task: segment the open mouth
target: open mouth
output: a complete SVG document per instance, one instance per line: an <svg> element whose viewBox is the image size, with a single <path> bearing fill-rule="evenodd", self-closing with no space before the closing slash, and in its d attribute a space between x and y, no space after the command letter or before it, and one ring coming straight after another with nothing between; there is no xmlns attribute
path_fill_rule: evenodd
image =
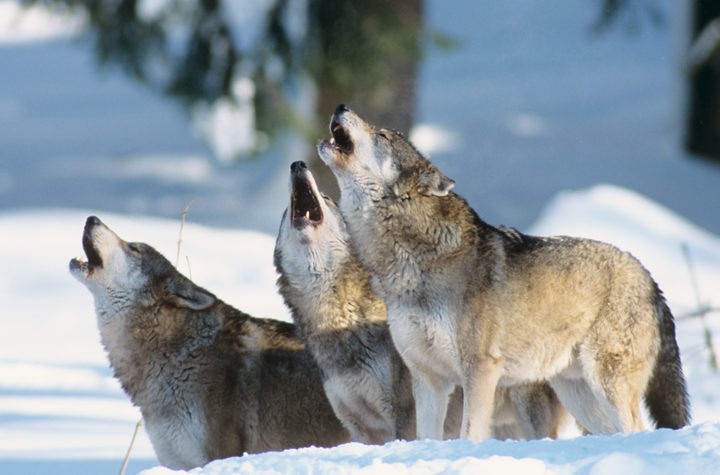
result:
<svg viewBox="0 0 720 475"><path fill-rule="evenodd" d="M345 154L350 154L353 150L353 142L348 132L337 120L333 119L330 125L330 129L332 137L329 141L333 148Z"/></svg>
<svg viewBox="0 0 720 475"><path fill-rule="evenodd" d="M98 252L95 247L87 229L83 236L83 241L82 239L83 246L87 259L88 266L91 268L98 267L102 267L103 263L101 258Z"/></svg>
<svg viewBox="0 0 720 475"><path fill-rule="evenodd" d="M315 226L322 222L323 215L319 201L312 188L310 181L306 177L298 176L293 179L293 187L291 199L291 221L294 227L301 229L309 224Z"/></svg>
<svg viewBox="0 0 720 475"><path fill-rule="evenodd" d="M100 255L94 246L92 238L92 228L101 221L94 217L90 217L87 221L84 230L82 240L82 244L87 260L75 258L70 261L70 268L73 270L79 270L85 273L88 273L95 268L101 268L103 264L102 259Z"/></svg>

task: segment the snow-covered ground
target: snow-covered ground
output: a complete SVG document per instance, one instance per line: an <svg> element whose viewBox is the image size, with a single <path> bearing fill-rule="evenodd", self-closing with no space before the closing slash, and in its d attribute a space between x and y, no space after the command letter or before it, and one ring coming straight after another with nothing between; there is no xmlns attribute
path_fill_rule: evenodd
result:
<svg viewBox="0 0 720 475"><path fill-rule="evenodd" d="M256 455L211 463L199 473L442 473L697 473L717 471L720 464L720 376L709 369L703 333L706 324L720 347L720 313L709 313L706 321L685 317L700 307L720 307L720 239L667 210L671 209L716 232L720 231L720 168L690 159L681 151L682 65L683 2L657 1L668 15L665 27L589 38L588 29L597 13L590 0L567 0L553 10L537 0L510 0L503 2L453 2L426 0L428 27L457 39L461 47L449 52L431 51L420 66L416 125L410 136L457 184L456 188L490 223L520 226L533 233L587 236L611 242L639 257L660 284L678 320L678 336L693 406L694 425L684 430L534 442L399 441L381 447L352 444L333 449L306 449ZM292 139L279 146L276 155L230 167L217 163L174 105L113 71L97 72L86 43L66 41L81 32L86 19L76 11L50 12L40 6L21 16L17 0L0 0L0 298L5 306L0 321L0 473L117 473L139 416L112 376L96 331L91 295L66 271L69 259L81 253L80 238L86 215L97 214L125 239L150 242L196 281L230 303L256 316L289 318L276 289L272 258L274 236L248 230L274 231L285 203L288 163L312 152L308 145ZM141 429L127 473L134 473L158 465L148 438ZM177 249L181 210L195 197L188 219L226 229L186 224L179 259ZM138 2L150 14L155 0ZM169 473L155 467L149 473Z"/></svg>
<svg viewBox="0 0 720 475"><path fill-rule="evenodd" d="M601 185L589 189L559 194L550 202L530 232L541 234L569 234L607 240L638 256L658 281L678 319L678 336L693 406L694 426L677 432L663 430L626 436L586 437L557 441L469 443L465 441L423 442L396 442L380 447L352 444L334 449L307 449L251 456L212 463L201 473L338 473L342 472L461 473L518 471L523 473L568 472L598 473L699 472L720 466L720 374L710 372L701 319L682 319L703 304L720 308L720 239L637 194L613 186ZM118 469L139 416L112 377L97 335L91 294L66 271L69 259L82 253L81 235L86 215L97 214L124 239L148 242L176 262L180 221L88 211L49 209L0 214L1 248L0 296L5 308L0 324L0 472L42 473L64 467L76 474ZM258 316L288 319L288 313L276 291L272 255L274 236L242 230L219 230L187 222L183 228L178 268L231 304ZM156 465L150 442L142 430L132 454L130 473ZM720 346L720 313L707 316L716 346ZM689 248L692 277L681 246ZM700 303L692 283L693 278L698 282ZM151 474L170 473L162 469L152 469Z"/></svg>

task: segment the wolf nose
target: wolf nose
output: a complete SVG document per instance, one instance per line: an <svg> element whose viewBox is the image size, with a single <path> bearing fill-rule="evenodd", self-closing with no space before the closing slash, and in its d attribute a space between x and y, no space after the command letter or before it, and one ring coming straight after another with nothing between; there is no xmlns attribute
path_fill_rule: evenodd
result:
<svg viewBox="0 0 720 475"><path fill-rule="evenodd" d="M345 104L341 104L336 107L335 114L339 114L338 115L344 112L348 112L350 110L348 106Z"/></svg>
<svg viewBox="0 0 720 475"><path fill-rule="evenodd" d="M302 161L296 161L291 164L291 172L296 173L301 171L307 169L307 165Z"/></svg>
<svg viewBox="0 0 720 475"><path fill-rule="evenodd" d="M87 218L86 222L86 226L90 226L97 225L101 224L101 220L97 217L95 216L91 216Z"/></svg>

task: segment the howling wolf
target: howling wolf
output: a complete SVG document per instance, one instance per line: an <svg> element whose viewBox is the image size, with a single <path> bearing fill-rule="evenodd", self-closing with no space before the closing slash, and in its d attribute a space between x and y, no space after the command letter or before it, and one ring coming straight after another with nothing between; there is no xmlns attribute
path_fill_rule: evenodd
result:
<svg viewBox="0 0 720 475"><path fill-rule="evenodd" d="M381 443L398 438L410 439L415 437L415 413L410 374L392 342L387 322L385 303L371 290L370 277L351 250L344 221L335 203L319 191L312 174L302 161L291 164L290 203L282 218L275 248L275 265L280 275L278 281L279 288L310 351L314 356L322 372L324 387L336 414L348 429L353 439L368 443ZM493 417L493 436L500 438L537 438L557 435L558 429L569 416L545 382L498 389ZM462 407L462 393L458 390L451 397L444 426L444 437L459 436Z"/></svg>
<svg viewBox="0 0 720 475"><path fill-rule="evenodd" d="M397 132L372 127L344 105L338 107L330 121L331 138L318 144L319 156L333 170L341 190L340 208L359 259L372 276L373 287L385 301L392 338L411 373L416 406L418 437L440 438L449 393L457 384L463 387L464 403L461 436L474 440L488 438L496 388L532 381L547 380L566 409L591 433L631 432L643 429L639 403L642 396L657 427L679 428L689 423L689 405L675 334L674 320L656 283L634 257L610 245L596 241L567 237L536 237L484 223L462 198L450 191L455 182L444 175Z"/></svg>
<svg viewBox="0 0 720 475"><path fill-rule="evenodd" d="M323 390L319 372L312 357L296 334L294 325L274 320L254 318L228 305L180 274L163 256L147 244L125 242L95 217L88 217L81 242L88 260L72 259L69 270L93 295L101 338L116 376L134 404L140 408L148 434L160 463L174 469L186 469L203 465L212 460L247 453L307 446L333 446L349 440L349 435L335 416Z"/></svg>

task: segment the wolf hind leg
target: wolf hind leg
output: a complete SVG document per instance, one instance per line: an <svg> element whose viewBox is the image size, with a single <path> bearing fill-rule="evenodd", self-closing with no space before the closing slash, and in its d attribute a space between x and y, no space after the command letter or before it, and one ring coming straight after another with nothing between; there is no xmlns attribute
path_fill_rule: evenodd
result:
<svg viewBox="0 0 720 475"><path fill-rule="evenodd" d="M579 424L589 432L595 434L612 434L618 431L617 425L606 409L606 404L601 403L596 396L594 391L584 379L556 377L549 381L558 398L567 411L576 419Z"/></svg>
<svg viewBox="0 0 720 475"><path fill-rule="evenodd" d="M644 430L640 409L640 398L644 384L637 384L648 379L638 372L624 374L607 370L599 375L600 381L594 395L605 407L615 424L617 432L630 433Z"/></svg>
<svg viewBox="0 0 720 475"><path fill-rule="evenodd" d="M570 415L562 405L554 391L547 382L543 381L515 385L507 388L507 396L511 402L518 424L522 429L522 437L528 440L548 437L557 438L560 430L570 419Z"/></svg>

